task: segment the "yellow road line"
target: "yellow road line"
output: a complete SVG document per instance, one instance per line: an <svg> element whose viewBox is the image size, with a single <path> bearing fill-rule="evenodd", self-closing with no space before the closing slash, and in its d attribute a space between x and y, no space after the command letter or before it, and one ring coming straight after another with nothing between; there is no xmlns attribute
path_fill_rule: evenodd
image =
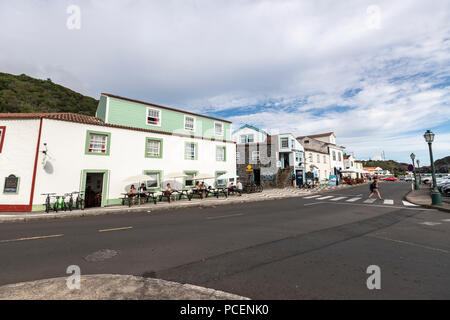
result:
<svg viewBox="0 0 450 320"><path fill-rule="evenodd" d="M131 227L124 227L118 228L106 229L98 230L98 232L104 232L115 231L124 230L131 229L134 227L129 226Z"/></svg>
<svg viewBox="0 0 450 320"><path fill-rule="evenodd" d="M30 240L45 239L50 238L61 237L64 235L62 234L58 234L54 235L41 236L27 237L15 239L5 240L0 240L0 243L5 242L22 241Z"/></svg>

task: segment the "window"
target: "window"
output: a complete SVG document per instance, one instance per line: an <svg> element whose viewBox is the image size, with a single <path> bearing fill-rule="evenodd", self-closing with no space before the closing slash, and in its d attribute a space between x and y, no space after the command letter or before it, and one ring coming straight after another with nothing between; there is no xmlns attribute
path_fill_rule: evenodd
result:
<svg viewBox="0 0 450 320"><path fill-rule="evenodd" d="M326 156L325 154L323 157L323 163L325 163L326 165L327 161Z"/></svg>
<svg viewBox="0 0 450 320"><path fill-rule="evenodd" d="M336 161L336 152L334 151L332 152L333 160L334 161Z"/></svg>
<svg viewBox="0 0 450 320"><path fill-rule="evenodd" d="M217 171L216 174L216 185L219 186L224 186L226 185L226 181L223 179L217 180L218 177L224 174L226 174L226 172L224 171Z"/></svg>
<svg viewBox="0 0 450 320"><path fill-rule="evenodd" d="M260 159L260 151L252 151L252 161L259 161Z"/></svg>
<svg viewBox="0 0 450 320"><path fill-rule="evenodd" d="M185 171L184 173L186 174L185 181L185 186L188 187L193 187L194 185L194 180L197 173L198 172L192 171Z"/></svg>
<svg viewBox="0 0 450 320"><path fill-rule="evenodd" d="M149 158L162 158L162 139L157 139L147 138L146 142L146 157Z"/></svg>
<svg viewBox="0 0 450 320"><path fill-rule="evenodd" d="M320 163L320 156L318 153L317 158L317 163Z"/></svg>
<svg viewBox="0 0 450 320"><path fill-rule="evenodd" d="M309 161L312 162L313 162L313 154L311 153L309 153Z"/></svg>
<svg viewBox="0 0 450 320"><path fill-rule="evenodd" d="M0 126L0 153L2 152L2 148L5 134L6 128L6 126Z"/></svg>
<svg viewBox="0 0 450 320"><path fill-rule="evenodd" d="M296 162L301 162L301 157L300 152L296 152L295 155Z"/></svg>
<svg viewBox="0 0 450 320"><path fill-rule="evenodd" d="M338 161L342 161L341 154L342 153L338 152Z"/></svg>
<svg viewBox="0 0 450 320"><path fill-rule="evenodd" d="M247 142L249 143L253 143L254 141L254 134L250 134L248 135L247 136Z"/></svg>
<svg viewBox="0 0 450 320"><path fill-rule="evenodd" d="M110 142L111 134L106 132L102 132L90 131L88 129L86 139L86 145L85 154L96 155L109 155L110 151Z"/></svg>
<svg viewBox="0 0 450 320"><path fill-rule="evenodd" d="M161 111L157 109L149 108L147 108L147 124L150 125L161 126Z"/></svg>
<svg viewBox="0 0 450 320"><path fill-rule="evenodd" d="M240 152L236 152L236 161L239 165L240 159Z"/></svg>
<svg viewBox="0 0 450 320"><path fill-rule="evenodd" d="M245 144L247 141L247 136L245 135L241 135L240 138L240 142L241 144Z"/></svg>
<svg viewBox="0 0 450 320"><path fill-rule="evenodd" d="M196 160L197 158L197 144L195 143L186 143L185 146L185 159L190 160Z"/></svg>
<svg viewBox="0 0 450 320"><path fill-rule="evenodd" d="M284 148L289 148L289 138L281 138L280 140L281 148L286 149Z"/></svg>
<svg viewBox="0 0 450 320"><path fill-rule="evenodd" d="M145 172L145 174L149 176L149 180L147 180L147 188L159 188L160 186L160 179L161 175L160 172L151 172Z"/></svg>
<svg viewBox="0 0 450 320"><path fill-rule="evenodd" d="M185 130L190 131L195 131L195 118L190 116L186 116L185 114L184 122L184 126Z"/></svg>
<svg viewBox="0 0 450 320"><path fill-rule="evenodd" d="M224 124L217 122L214 123L215 135L218 136L223 136L223 125Z"/></svg>
<svg viewBox="0 0 450 320"><path fill-rule="evenodd" d="M224 147L217 147L216 150L216 160L219 161L226 161L226 148Z"/></svg>

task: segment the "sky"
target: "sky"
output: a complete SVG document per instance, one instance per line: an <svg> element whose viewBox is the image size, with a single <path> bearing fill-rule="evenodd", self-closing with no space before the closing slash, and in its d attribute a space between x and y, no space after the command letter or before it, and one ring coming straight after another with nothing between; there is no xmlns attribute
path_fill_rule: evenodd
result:
<svg viewBox="0 0 450 320"><path fill-rule="evenodd" d="M51 78L54 82L98 99L101 91L232 120L234 129L247 122L274 134L288 132L299 136L334 131L338 142L358 159L379 158L383 150L387 159L408 162L413 151L425 166L429 164L428 147L423 138L423 133L430 128L436 135L433 147L436 159L450 155L450 0L371 1L299 0L222 0L163 0L159 1L139 0L0 0L0 72L28 75L44 79Z"/></svg>

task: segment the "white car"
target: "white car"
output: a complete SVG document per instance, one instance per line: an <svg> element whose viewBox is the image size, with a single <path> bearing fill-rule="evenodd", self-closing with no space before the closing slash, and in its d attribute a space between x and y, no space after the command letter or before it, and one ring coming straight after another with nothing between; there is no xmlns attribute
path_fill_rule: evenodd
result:
<svg viewBox="0 0 450 320"><path fill-rule="evenodd" d="M405 176L405 179L403 180L408 181L413 181L414 180L413 176L409 175L411 176Z"/></svg>

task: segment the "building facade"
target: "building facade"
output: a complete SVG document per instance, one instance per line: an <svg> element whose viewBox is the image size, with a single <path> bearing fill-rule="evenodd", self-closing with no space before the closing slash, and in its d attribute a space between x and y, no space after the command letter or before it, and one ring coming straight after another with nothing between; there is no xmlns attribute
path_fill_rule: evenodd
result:
<svg viewBox="0 0 450 320"><path fill-rule="evenodd" d="M267 187L284 187L293 185L293 180L298 184L303 184L304 178L304 149L291 133L271 135L253 126L244 125L233 133L234 140L237 144L236 156L237 174L243 183L253 183Z"/></svg>
<svg viewBox="0 0 450 320"><path fill-rule="evenodd" d="M123 181L130 177L144 174L148 176L147 189L157 191L165 187L165 175L173 173L182 173L187 176L177 180L181 188L191 188L194 184L195 174L205 174L215 177L227 173L235 173L236 163L236 145L231 139L231 122L224 120L205 116L167 107L102 93L95 117L67 113L45 114L0 114L0 177L3 181L3 187L0 193L0 211L23 211L42 210L45 202L45 193L55 193L59 195L76 191L97 195L90 205L97 206L107 206L121 203L121 198L131 184ZM210 184L218 183L212 178Z"/></svg>

